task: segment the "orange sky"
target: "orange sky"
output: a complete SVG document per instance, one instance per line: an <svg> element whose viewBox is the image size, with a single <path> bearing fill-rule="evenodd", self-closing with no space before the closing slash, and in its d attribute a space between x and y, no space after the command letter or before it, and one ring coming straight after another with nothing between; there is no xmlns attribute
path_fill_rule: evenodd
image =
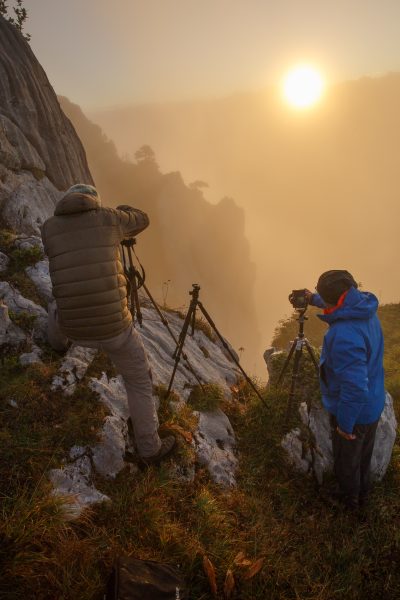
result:
<svg viewBox="0 0 400 600"><path fill-rule="evenodd" d="M238 90L259 89L276 82L287 68L298 61L316 62L326 74L329 82L400 70L400 37L397 32L400 21L400 2L396 0L337 0L333 2L318 0L281 0L277 2L265 0L132 0L67 0L24 0L30 18L25 28L32 36L31 45L57 92L69 97L86 109L119 104L222 95Z"/></svg>

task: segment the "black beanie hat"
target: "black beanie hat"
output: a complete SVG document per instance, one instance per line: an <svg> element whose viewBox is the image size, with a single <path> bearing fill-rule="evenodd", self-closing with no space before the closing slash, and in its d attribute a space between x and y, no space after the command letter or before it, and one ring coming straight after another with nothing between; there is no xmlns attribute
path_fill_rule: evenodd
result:
<svg viewBox="0 0 400 600"><path fill-rule="evenodd" d="M352 287L358 288L358 286L352 275L347 270L330 270L323 273L319 278L317 285L317 290L323 300L329 304L336 305L341 295L346 291Z"/></svg>

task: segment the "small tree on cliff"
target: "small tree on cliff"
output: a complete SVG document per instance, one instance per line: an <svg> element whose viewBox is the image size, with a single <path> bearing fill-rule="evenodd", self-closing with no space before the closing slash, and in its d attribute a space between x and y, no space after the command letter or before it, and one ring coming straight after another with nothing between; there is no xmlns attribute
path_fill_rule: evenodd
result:
<svg viewBox="0 0 400 600"><path fill-rule="evenodd" d="M28 15L27 10L24 8L22 0L16 0L13 10L15 18L9 15L8 0L0 0L0 15L2 16L15 26L22 34L28 42L31 38L30 34L23 34L23 28Z"/></svg>

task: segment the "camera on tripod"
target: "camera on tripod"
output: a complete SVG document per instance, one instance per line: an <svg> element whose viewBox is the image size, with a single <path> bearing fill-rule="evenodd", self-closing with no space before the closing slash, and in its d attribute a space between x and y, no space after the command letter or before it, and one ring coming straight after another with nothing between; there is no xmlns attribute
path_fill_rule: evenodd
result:
<svg viewBox="0 0 400 600"><path fill-rule="evenodd" d="M305 288L300 290L293 290L289 296L289 301L296 310L305 310L308 306L309 303L308 292Z"/></svg>

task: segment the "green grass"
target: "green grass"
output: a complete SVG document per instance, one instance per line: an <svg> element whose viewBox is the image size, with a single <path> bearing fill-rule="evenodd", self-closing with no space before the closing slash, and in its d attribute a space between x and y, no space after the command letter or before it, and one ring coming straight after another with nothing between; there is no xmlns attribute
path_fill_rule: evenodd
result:
<svg viewBox="0 0 400 600"><path fill-rule="evenodd" d="M38 247L34 247L27 249L21 249L14 246L15 234L5 229L0 229L0 251L4 252L10 259L7 270L1 273L0 279L8 282L14 287L16 287L23 296L42 306L46 306L45 302L38 293L36 288L32 281L26 274L24 270L27 266L32 266L43 258L43 253Z"/></svg>
<svg viewBox="0 0 400 600"><path fill-rule="evenodd" d="M202 386L198 385L194 386L188 399L188 403L194 411L213 411L219 408L224 399L224 391L218 384L203 384Z"/></svg>
<svg viewBox="0 0 400 600"><path fill-rule="evenodd" d="M220 599L227 569L233 569L240 600L352 600L400 598L400 530L398 526L400 515L400 446L395 445L391 466L383 482L376 485L368 509L357 515L333 508L325 503L314 480L293 471L286 463L280 443L286 420L288 378L280 392L273 387L262 391L266 405L257 400L247 382L240 383L234 391L235 400L222 402L235 430L240 453L237 489L224 490L212 483L206 470L198 467L193 482L184 482L176 474L173 464L190 466L195 459L189 439L197 424L189 404L177 410L174 393L167 399L165 387L155 389L160 398L160 421L175 430L178 441L177 453L158 468L135 472L125 468L114 481L96 477L95 486L113 501L98 505L74 522L65 522L60 501L51 496L46 474L50 468L59 466L73 444L94 444L105 413L95 394L87 390L87 379L104 371L113 374L107 357L99 355L71 398L50 390L51 379L59 367L60 357L45 348L45 364L24 368L18 365L17 356L7 356L0 372L0 596L12 600L33 598L41 600L101 600L107 578L116 556L126 554L180 565L193 600L210 600L210 588L201 562L206 554L215 566ZM317 383L310 362L303 360L303 387L296 396L296 403L317 395ZM243 568L234 565L234 558L240 550L251 560L264 557L264 567L249 581L243 579ZM387 347L388 358L393 358L399 337L392 330ZM393 359L392 383L399 376ZM8 401L13 398L19 407L14 409ZM282 357L277 359L276 371L282 366ZM294 424L299 422L294 409Z"/></svg>
<svg viewBox="0 0 400 600"><path fill-rule="evenodd" d="M58 500L48 498L48 488L42 470L37 472L34 486L22 481L3 498L3 520L0 529L2 541L3 589L11 599L24 597L100 599L114 559L118 554L130 554L143 559L153 559L181 565L192 598L203 600L211 598L208 582L202 568L202 558L206 554L215 566L220 592L228 568L233 569L242 600L319 599L397 598L400 591L398 561L400 557L400 532L397 525L400 514L400 500L398 496L400 455L397 445L392 466L384 481L376 486L369 509L359 516L330 508L321 499L315 482L288 469L280 445L287 396L264 392L267 408L250 394L239 403L232 403L229 415L236 432L241 452L241 461L237 489L226 491L212 484L205 470L199 469L192 483L183 483L169 470L170 460L158 468L132 474L126 469L113 481L97 478L96 486L110 497L113 502L99 505L76 522L64 522ZM252 580L245 581L242 576L243 570L233 564L234 558L240 550L251 560L264 556L264 567Z"/></svg>

